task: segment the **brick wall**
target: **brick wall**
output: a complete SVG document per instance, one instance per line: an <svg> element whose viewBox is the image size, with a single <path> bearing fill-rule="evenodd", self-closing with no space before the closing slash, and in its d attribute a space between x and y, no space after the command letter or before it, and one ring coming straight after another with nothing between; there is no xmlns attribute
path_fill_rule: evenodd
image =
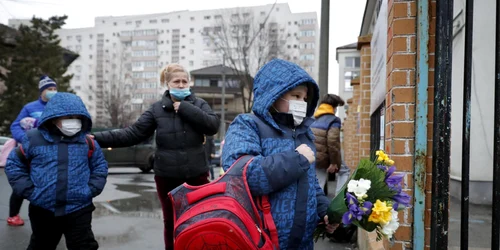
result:
<svg viewBox="0 0 500 250"><path fill-rule="evenodd" d="M425 190L426 194L426 209L424 221L425 231L425 248L429 250L430 234L431 205L432 141L434 78L434 67L436 4L436 0L428 0L430 4L430 27L429 32L430 40L428 45L421 45L429 47L429 79L418 79L417 72L417 6L417 0L389 0L388 7L387 71L385 113L385 149L391 158L395 160L398 171L405 174L404 183L404 189L408 194L413 195L413 188L415 121L416 82L428 80L428 137ZM368 37L359 37L358 42L358 48L361 52L361 76L359 85L354 81L354 94L349 109L344 128L344 150L346 163L355 168L360 158L369 157L369 147L370 119L369 114L370 96L369 59L370 51ZM358 240L360 249L412 249L412 237L413 215L412 208L408 208L399 213L400 227L395 234L395 242L391 246L387 241L377 242L375 234L359 231ZM364 137L365 133L369 137Z"/></svg>
<svg viewBox="0 0 500 250"><path fill-rule="evenodd" d="M351 85L353 88L353 96L350 100L348 113L345 124L344 129L344 139L345 143L344 154L344 160L348 166L352 169L356 168L359 161L359 141L358 134L359 130L358 128L359 124L358 119L358 111L360 96L360 84L359 78L351 81Z"/></svg>
<svg viewBox="0 0 500 250"><path fill-rule="evenodd" d="M388 29L387 68L388 78L386 82L386 106L385 149L395 162L398 170L406 175L404 179L404 188L407 193L413 195L414 138L415 108L416 61L417 57L416 48L416 21L417 5L416 1L396 1L390 0L388 6ZM395 243L392 247L384 241L386 249L407 249L411 248L413 215L411 207L400 212L400 226L394 235L395 239Z"/></svg>
<svg viewBox="0 0 500 250"><path fill-rule="evenodd" d="M358 40L358 47L359 47L361 56L360 61L361 65L360 78L360 90L359 109L358 107L360 124L359 137L359 158L361 159L370 157L370 129L371 125L370 121L371 85L371 50L370 46L371 36L361 37Z"/></svg>

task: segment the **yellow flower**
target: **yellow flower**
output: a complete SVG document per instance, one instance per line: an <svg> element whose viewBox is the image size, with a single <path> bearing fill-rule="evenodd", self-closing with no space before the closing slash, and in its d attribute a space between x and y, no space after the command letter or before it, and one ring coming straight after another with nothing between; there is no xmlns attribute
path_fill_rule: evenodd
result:
<svg viewBox="0 0 500 250"><path fill-rule="evenodd" d="M385 163L389 166L390 166L394 165L394 161L391 159L387 159L389 160L385 160Z"/></svg>
<svg viewBox="0 0 500 250"><path fill-rule="evenodd" d="M392 207L388 206L386 202L382 202L379 200L377 200L372 209L372 213L369 217L368 221L384 225L390 222L392 218L392 212L391 214Z"/></svg>

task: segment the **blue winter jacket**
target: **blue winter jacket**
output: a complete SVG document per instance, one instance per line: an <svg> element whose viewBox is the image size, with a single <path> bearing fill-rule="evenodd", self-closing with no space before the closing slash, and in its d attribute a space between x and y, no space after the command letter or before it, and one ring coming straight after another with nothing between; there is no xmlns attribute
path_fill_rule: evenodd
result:
<svg viewBox="0 0 500 250"><path fill-rule="evenodd" d="M9 155L5 169L9 181L15 193L27 199L34 205L54 212L57 217L77 211L92 204L92 198L100 194L105 186L108 170L107 163L97 142L94 143L94 151L90 158L88 157L89 147L86 142L85 135L90 132L92 124L90 116L79 96L67 93L57 93L47 104L39 122L39 127L28 132L22 139L22 146L29 164L24 164L14 150ZM82 117L82 131L71 137L65 137L51 121L55 118L70 115L77 115Z"/></svg>
<svg viewBox="0 0 500 250"><path fill-rule="evenodd" d="M255 115L249 114L238 115L229 127L226 137L222 157L223 167L226 171L240 156L247 155L256 156L248 168L247 175L248 183L252 194L256 196L269 195L273 217L278 231L280 249L314 249L312 235L320 220L325 216L329 201L320 187L317 180L314 164L310 164L306 158L295 151L296 147L302 144L306 144L315 151L312 132L309 127L313 121L312 116L318 101L319 92L317 84L305 71L295 64L285 61L276 59L268 63L257 73L254 83L254 102L253 111ZM288 114L278 113L270 114L270 109L273 103L286 92L307 82L309 92L307 117L299 127L293 126L293 117Z"/></svg>
<svg viewBox="0 0 500 250"><path fill-rule="evenodd" d="M43 101L41 97L37 100L29 103L25 105L14 122L11 125L10 129L14 139L18 142L21 142L23 137L25 134L25 130L21 127L20 122L23 118L30 117L34 118L39 119L44 109L47 102Z"/></svg>

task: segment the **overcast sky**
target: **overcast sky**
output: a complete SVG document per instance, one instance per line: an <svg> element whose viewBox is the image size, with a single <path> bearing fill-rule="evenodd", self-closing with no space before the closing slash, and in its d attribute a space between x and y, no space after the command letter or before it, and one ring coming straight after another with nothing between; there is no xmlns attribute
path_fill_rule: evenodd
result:
<svg viewBox="0 0 500 250"><path fill-rule="evenodd" d="M124 0L5 0L0 0L0 23L7 24L9 18L30 18L34 16L45 18L56 15L69 15L65 28L72 28L93 27L95 16L116 16L158 13L185 10L199 10L250 6L272 4L275 0L167 0L142 0L136 1ZM333 83L334 87L329 89L329 93L338 93L338 65L335 59L335 48L347 44L357 41L366 0L331 0L330 5L330 61L329 80L331 88ZM319 21L321 11L321 0L291 0L287 1L279 0L279 3L289 2L291 12L317 12Z"/></svg>

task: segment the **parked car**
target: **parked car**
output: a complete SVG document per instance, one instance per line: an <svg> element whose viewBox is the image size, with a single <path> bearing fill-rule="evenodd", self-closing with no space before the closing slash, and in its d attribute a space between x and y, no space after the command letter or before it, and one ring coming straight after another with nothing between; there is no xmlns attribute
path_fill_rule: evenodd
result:
<svg viewBox="0 0 500 250"><path fill-rule="evenodd" d="M142 172L146 173L151 171L154 166L154 154L156 149L155 136L154 134L153 136L141 143L130 147L116 148L102 148L105 157L108 163L108 167L135 167L139 168Z"/></svg>
<svg viewBox="0 0 500 250"><path fill-rule="evenodd" d="M2 149L4 144L10 139L12 138L8 137L0 136L0 152Z"/></svg>

